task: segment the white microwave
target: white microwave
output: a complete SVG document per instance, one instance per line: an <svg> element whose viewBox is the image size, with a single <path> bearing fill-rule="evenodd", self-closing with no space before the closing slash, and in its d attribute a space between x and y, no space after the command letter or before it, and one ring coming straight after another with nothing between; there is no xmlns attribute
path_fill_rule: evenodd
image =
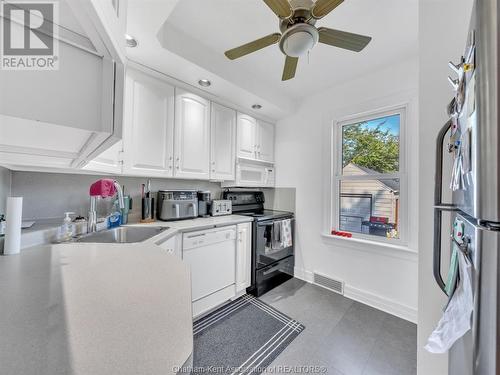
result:
<svg viewBox="0 0 500 375"><path fill-rule="evenodd" d="M274 166L246 163L238 163L236 167L236 177L235 181L226 181L222 183L222 187L275 187L275 170Z"/></svg>

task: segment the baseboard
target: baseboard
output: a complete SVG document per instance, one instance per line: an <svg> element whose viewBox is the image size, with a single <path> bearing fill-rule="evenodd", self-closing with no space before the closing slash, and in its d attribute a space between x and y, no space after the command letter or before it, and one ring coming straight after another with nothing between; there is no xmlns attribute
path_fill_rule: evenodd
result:
<svg viewBox="0 0 500 375"><path fill-rule="evenodd" d="M307 282L312 283L314 279L313 274L312 272L304 270L304 269L296 267L294 267L294 277Z"/></svg>
<svg viewBox="0 0 500 375"><path fill-rule="evenodd" d="M375 308L414 323L417 324L417 309L411 307L366 291L351 286L346 284L344 287L344 294L346 297Z"/></svg>
<svg viewBox="0 0 500 375"><path fill-rule="evenodd" d="M411 307L392 300L352 286L348 284L344 284L344 296L351 299L375 308L390 314L414 323L417 323L417 309ZM295 267L294 272L295 277L309 283L314 284L313 272Z"/></svg>

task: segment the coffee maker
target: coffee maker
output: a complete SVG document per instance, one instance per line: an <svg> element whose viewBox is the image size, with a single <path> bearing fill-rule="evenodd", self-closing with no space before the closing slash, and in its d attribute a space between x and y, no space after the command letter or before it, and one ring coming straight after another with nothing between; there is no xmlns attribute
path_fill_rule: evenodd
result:
<svg viewBox="0 0 500 375"><path fill-rule="evenodd" d="M197 192L198 202L198 216L201 217L206 217L210 215L211 196L211 192L209 191L199 191Z"/></svg>

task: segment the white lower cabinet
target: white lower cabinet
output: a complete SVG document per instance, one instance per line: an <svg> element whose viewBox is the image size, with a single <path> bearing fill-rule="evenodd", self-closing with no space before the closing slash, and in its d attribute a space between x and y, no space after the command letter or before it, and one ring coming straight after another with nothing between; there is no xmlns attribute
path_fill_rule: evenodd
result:
<svg viewBox="0 0 500 375"><path fill-rule="evenodd" d="M159 241L158 246L163 250L168 253L168 254L173 255L179 258L182 258L182 254L181 245L182 240L181 235L175 235L171 237L164 241Z"/></svg>
<svg viewBox="0 0 500 375"><path fill-rule="evenodd" d="M251 263L252 241L252 223L243 223L237 225L237 236L236 259L236 294L244 294L246 290L251 284Z"/></svg>

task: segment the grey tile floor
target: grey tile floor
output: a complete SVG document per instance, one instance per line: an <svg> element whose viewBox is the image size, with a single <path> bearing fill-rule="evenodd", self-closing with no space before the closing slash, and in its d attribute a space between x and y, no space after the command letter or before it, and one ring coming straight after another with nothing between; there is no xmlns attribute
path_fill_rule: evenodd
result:
<svg viewBox="0 0 500 375"><path fill-rule="evenodd" d="M376 309L349 299L320 287L296 279L292 279L260 297L265 302L305 325L306 329L284 350L268 368L267 374L296 373L300 371L304 373L323 373L331 375L416 375L417 351L417 330L416 325Z"/></svg>

